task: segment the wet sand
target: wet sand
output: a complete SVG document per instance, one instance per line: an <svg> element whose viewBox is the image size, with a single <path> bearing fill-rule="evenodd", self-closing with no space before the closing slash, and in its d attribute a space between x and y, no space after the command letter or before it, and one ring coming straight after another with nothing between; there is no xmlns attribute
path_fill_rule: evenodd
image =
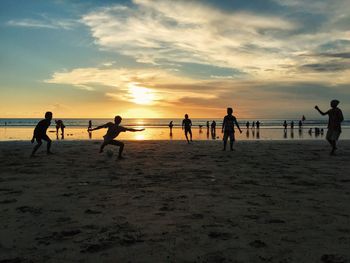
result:
<svg viewBox="0 0 350 263"><path fill-rule="evenodd" d="M234 152L222 152L220 141L202 141L189 145L181 141L126 141L125 160L116 160L116 154L110 157L106 152L98 154L99 141L55 141L52 149L56 155L46 156L43 147L36 158L28 158L32 145L27 142L0 142L0 262L328 262L349 262L350 258L350 141L340 141L338 156L329 157L329 147L325 141L267 141L237 142Z"/></svg>

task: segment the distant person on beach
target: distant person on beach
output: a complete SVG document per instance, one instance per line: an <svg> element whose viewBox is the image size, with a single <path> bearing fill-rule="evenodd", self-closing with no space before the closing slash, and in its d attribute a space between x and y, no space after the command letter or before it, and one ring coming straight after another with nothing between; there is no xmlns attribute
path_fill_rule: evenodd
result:
<svg viewBox="0 0 350 263"><path fill-rule="evenodd" d="M90 119L88 125L88 130L92 129L92 121Z"/></svg>
<svg viewBox="0 0 350 263"><path fill-rule="evenodd" d="M260 121L257 121L256 124L256 128L259 129L260 127Z"/></svg>
<svg viewBox="0 0 350 263"><path fill-rule="evenodd" d="M316 104L315 109L322 115L328 115L329 117L328 126L328 130L326 136L326 138L330 144L332 148L331 152L329 154L334 155L337 148L336 146L337 140L338 140L341 133L341 123L344 119L342 112L337 106L338 106L339 102L338 100L332 100L330 103L331 109L330 109L326 112L322 112Z"/></svg>
<svg viewBox="0 0 350 263"><path fill-rule="evenodd" d="M216 122L214 119L211 124L211 132L214 136L216 133Z"/></svg>
<svg viewBox="0 0 350 263"><path fill-rule="evenodd" d="M110 145L112 145L119 146L119 150L118 159L123 159L122 154L124 147L124 143L117 140L113 140L121 133L119 132L124 132L128 131L133 132L143 131L145 129L138 129L128 128L121 126L120 125L122 119L119 115L114 118L114 123L110 122L92 129L89 129L89 131L92 131L104 128L108 129L106 134L103 136L104 140L100 147L100 151L98 152L102 153L105 146Z"/></svg>
<svg viewBox="0 0 350 263"><path fill-rule="evenodd" d="M188 143L192 142L192 133L191 129L192 123L190 119L189 118L188 114L185 114L185 119L183 119L182 124L182 130L186 131L185 132L185 136ZM188 138L188 134L190 134L190 141Z"/></svg>
<svg viewBox="0 0 350 263"><path fill-rule="evenodd" d="M255 121L253 121L252 124L252 129L255 129Z"/></svg>
<svg viewBox="0 0 350 263"><path fill-rule="evenodd" d="M248 120L246 123L246 128L249 129L250 124Z"/></svg>
<svg viewBox="0 0 350 263"><path fill-rule="evenodd" d="M209 132L210 124L208 120L206 123L207 131L208 134Z"/></svg>
<svg viewBox="0 0 350 263"><path fill-rule="evenodd" d="M302 118L303 123L306 119L304 115L303 114Z"/></svg>
<svg viewBox="0 0 350 263"><path fill-rule="evenodd" d="M169 125L168 125L170 130L170 134L172 134L172 130L174 125L173 126L173 121L170 121Z"/></svg>
<svg viewBox="0 0 350 263"><path fill-rule="evenodd" d="M47 130L51 123L52 117L52 112L46 112L45 115L45 119L41 120L36 126L34 130L33 135L31 142L32 143L34 143L35 139L37 141L37 145L35 145L31 154L31 157L35 156L36 151L39 149L42 144L42 140L46 141L47 143L47 154L53 154L50 150L51 146L51 139L46 135Z"/></svg>
<svg viewBox="0 0 350 263"><path fill-rule="evenodd" d="M291 129L294 129L294 121L291 121Z"/></svg>
<svg viewBox="0 0 350 263"><path fill-rule="evenodd" d="M224 147L223 149L225 152L228 138L230 138L230 150L233 151L233 143L235 140L235 134L234 126L236 125L241 134L242 132L235 116L231 115L233 114L233 109L231 108L227 108L227 115L224 117L222 127L222 131L224 134L223 139L224 143Z"/></svg>
<svg viewBox="0 0 350 263"><path fill-rule="evenodd" d="M62 120L55 120L56 126L56 133L57 135L60 128L61 130L61 135L64 136L64 131L65 125L64 125Z"/></svg>
<svg viewBox="0 0 350 263"><path fill-rule="evenodd" d="M302 121L300 119L298 125L299 126L299 130L301 130L303 125Z"/></svg>
<svg viewBox="0 0 350 263"><path fill-rule="evenodd" d="M288 125L287 126L287 121L285 120L283 124L284 128L284 130L286 130Z"/></svg>

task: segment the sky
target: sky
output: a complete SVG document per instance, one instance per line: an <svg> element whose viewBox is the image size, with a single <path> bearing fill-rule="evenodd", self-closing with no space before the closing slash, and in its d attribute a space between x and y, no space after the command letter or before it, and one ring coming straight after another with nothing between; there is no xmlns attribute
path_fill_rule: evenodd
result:
<svg viewBox="0 0 350 263"><path fill-rule="evenodd" d="M313 107L317 104L322 109L329 109L329 100L338 99L345 116L350 112L350 0L229 0L225 1L205 0L122 0L118 1L106 0L1 0L0 5L0 117L41 117L48 109L60 118L108 118L119 114L126 118L181 118L186 112L192 117L223 117L227 107L233 107L237 118L300 118L303 114L310 118L318 116Z"/></svg>

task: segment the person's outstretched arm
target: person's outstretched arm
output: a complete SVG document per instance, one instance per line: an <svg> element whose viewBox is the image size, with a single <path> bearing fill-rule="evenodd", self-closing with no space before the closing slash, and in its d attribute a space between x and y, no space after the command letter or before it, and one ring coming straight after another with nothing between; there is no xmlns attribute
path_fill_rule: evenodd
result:
<svg viewBox="0 0 350 263"><path fill-rule="evenodd" d="M108 124L103 124L105 125L97 126L97 127L92 129L88 129L88 131L92 131L97 130L104 128L107 128Z"/></svg>
<svg viewBox="0 0 350 263"><path fill-rule="evenodd" d="M321 111L317 105L316 104L315 109L322 115L326 115L327 113Z"/></svg>
<svg viewBox="0 0 350 263"><path fill-rule="evenodd" d="M144 128L142 129L126 128L125 127L125 131L135 132L144 131L145 129Z"/></svg>
<svg viewBox="0 0 350 263"><path fill-rule="evenodd" d="M241 130L239 125L237 121L237 119L235 119L235 123L237 127L240 132L241 134L242 132L242 130Z"/></svg>

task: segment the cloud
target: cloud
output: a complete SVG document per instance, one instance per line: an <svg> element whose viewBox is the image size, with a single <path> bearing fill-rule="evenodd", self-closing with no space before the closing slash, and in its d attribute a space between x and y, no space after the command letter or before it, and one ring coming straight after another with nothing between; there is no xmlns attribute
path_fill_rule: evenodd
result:
<svg viewBox="0 0 350 263"><path fill-rule="evenodd" d="M74 28L78 22L74 20L68 19L53 19L46 16L42 16L42 19L24 19L10 20L5 23L9 26L19 27L32 28L57 29L59 29L70 30Z"/></svg>

